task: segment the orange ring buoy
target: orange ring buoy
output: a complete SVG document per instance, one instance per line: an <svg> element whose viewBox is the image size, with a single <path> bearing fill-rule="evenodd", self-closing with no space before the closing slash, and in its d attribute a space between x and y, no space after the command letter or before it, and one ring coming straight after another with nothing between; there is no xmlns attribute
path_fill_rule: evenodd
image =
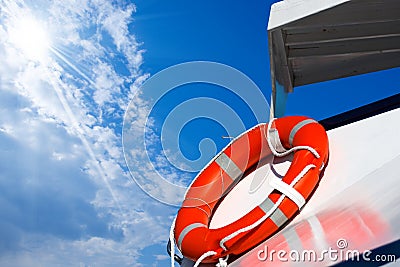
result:
<svg viewBox="0 0 400 267"><path fill-rule="evenodd" d="M317 186L322 172L327 163L328 157L328 139L324 127L315 121L303 116L289 116L275 120L267 124L260 124L247 131L234 140L222 151L199 173L186 193L184 200L176 218L174 236L176 244L184 256L195 261L207 252L214 251L213 255L207 257L203 262L215 262L219 259L230 254L240 254L250 249L275 233L287 222L294 218ZM217 229L210 229L209 226L214 210L219 202L229 190L235 186L239 180L258 167L260 163L268 159L271 155L271 151L276 155L284 155L294 150L293 160L286 174L282 179L275 180L273 186L276 190L266 197L263 202L241 218L232 223Z"/></svg>

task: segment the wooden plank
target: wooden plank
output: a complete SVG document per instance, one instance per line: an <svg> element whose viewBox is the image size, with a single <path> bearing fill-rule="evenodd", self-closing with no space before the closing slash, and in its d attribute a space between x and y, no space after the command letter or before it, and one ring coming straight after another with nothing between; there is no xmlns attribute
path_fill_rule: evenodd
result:
<svg viewBox="0 0 400 267"><path fill-rule="evenodd" d="M391 51L400 49L400 35L396 36L391 36L382 38L364 39L357 39L343 42L341 41L314 44L314 43L299 45L293 45L288 48L288 55L289 59L301 57L329 56L334 55L356 54L359 53L382 53L386 51Z"/></svg>
<svg viewBox="0 0 400 267"><path fill-rule="evenodd" d="M273 63L272 68L280 71L274 71L274 78L277 82L285 87L285 92L291 92L293 87L292 82L293 78L293 74L289 67L288 58L287 52L284 43L284 37L282 31L278 30L273 32L269 37L271 39L275 41L271 43L272 49L271 53L272 57L271 59Z"/></svg>
<svg viewBox="0 0 400 267"><path fill-rule="evenodd" d="M285 44L287 46L291 46L337 42L344 42L356 40L400 36L400 17L399 20L379 23L368 23L357 25L327 26L322 25L306 28L306 27L296 30L287 30L283 28L286 37Z"/></svg>
<svg viewBox="0 0 400 267"><path fill-rule="evenodd" d="M400 66L400 50L392 52L362 55L342 55L329 57L329 60L323 57L319 57L297 58L290 60L290 65L292 66L294 75L294 86L299 86L319 82L346 77L398 67Z"/></svg>

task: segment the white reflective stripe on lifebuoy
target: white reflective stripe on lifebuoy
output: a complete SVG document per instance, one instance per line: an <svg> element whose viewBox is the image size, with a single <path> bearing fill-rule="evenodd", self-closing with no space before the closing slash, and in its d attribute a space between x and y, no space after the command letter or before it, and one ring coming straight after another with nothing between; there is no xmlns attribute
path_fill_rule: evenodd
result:
<svg viewBox="0 0 400 267"><path fill-rule="evenodd" d="M228 175L232 180L236 180L238 178L242 175L242 171L239 168L225 153L220 153L222 154L218 156L215 161Z"/></svg>
<svg viewBox="0 0 400 267"><path fill-rule="evenodd" d="M280 140L279 133L277 129L275 128L270 128L268 132L268 135L270 139L271 143L276 151L280 153L288 151L283 147L283 146Z"/></svg>
<svg viewBox="0 0 400 267"><path fill-rule="evenodd" d="M312 119L306 119L296 124L292 129L289 135L289 142L290 146L294 145L292 144L294 137L299 130L304 126L311 123L316 123L316 121Z"/></svg>
<svg viewBox="0 0 400 267"><path fill-rule="evenodd" d="M285 195L297 205L300 210L305 203L306 202L303 196L295 189L290 185L284 182L280 179L276 177L273 177L270 181L270 185L275 189Z"/></svg>
<svg viewBox="0 0 400 267"><path fill-rule="evenodd" d="M185 227L180 234L178 238L177 244L179 248L179 249L183 249L181 247L183 240L185 237L190 231L194 229L204 227L208 227L204 224L200 223L194 223Z"/></svg>
<svg viewBox="0 0 400 267"><path fill-rule="evenodd" d="M276 208L276 209L271 215L269 218L279 227L285 223L288 219L284 213L278 208ZM259 206L265 213L267 213L273 208L275 204L272 201L272 200L267 197Z"/></svg>

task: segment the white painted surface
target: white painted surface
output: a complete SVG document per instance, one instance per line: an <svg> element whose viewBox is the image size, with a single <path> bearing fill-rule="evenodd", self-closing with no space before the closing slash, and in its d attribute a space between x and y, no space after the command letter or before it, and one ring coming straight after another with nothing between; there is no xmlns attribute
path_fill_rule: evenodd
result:
<svg viewBox="0 0 400 267"><path fill-rule="evenodd" d="M305 17L315 14L322 11L333 7L351 0L323 0L325 1L317 0L285 0L272 4L271 9L268 26L268 30L270 30Z"/></svg>
<svg viewBox="0 0 400 267"><path fill-rule="evenodd" d="M302 212L303 216L299 216L298 220L310 213L314 213L313 210L323 208L325 202L327 202L333 197L380 168L400 155L400 109L396 109L364 120L329 131L328 135L330 142L330 161L324 176L316 193ZM384 182L383 178L377 178L377 183Z"/></svg>

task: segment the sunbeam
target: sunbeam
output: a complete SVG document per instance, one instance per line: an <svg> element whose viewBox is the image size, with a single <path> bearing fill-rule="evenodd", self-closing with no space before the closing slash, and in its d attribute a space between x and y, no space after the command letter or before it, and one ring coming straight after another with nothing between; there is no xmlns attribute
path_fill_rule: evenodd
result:
<svg viewBox="0 0 400 267"><path fill-rule="evenodd" d="M88 82L94 87L96 86L95 82L82 71L81 71L79 67L71 62L64 54L63 52L56 47L49 47L50 51L55 55L63 62L66 64L76 72L83 78Z"/></svg>
<svg viewBox="0 0 400 267"><path fill-rule="evenodd" d="M84 130L80 125L73 112L69 104L62 91L62 84L49 73L49 81L52 85L67 115L71 125L76 132L81 141L85 148L91 159L95 164L96 171L102 179L107 188L111 195L121 214L122 214L122 209L118 200L108 180L106 172L98 159L95 154L89 142L86 137L86 134Z"/></svg>

